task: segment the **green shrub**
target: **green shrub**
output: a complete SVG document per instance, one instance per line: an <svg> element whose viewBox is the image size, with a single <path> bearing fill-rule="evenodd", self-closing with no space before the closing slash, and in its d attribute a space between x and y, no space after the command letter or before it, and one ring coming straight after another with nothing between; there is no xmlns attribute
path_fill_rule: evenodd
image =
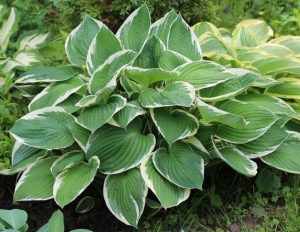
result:
<svg viewBox="0 0 300 232"><path fill-rule="evenodd" d="M151 25L150 14L147 5L143 5L128 17L115 35L101 22L87 16L79 26L75 28L67 38L65 46L67 55L71 65L56 67L38 67L24 73L15 83L20 88L30 85L30 92L37 92L28 107L30 112L17 121L10 131L17 141L13 150L13 166L10 173L24 171L18 181L14 194L14 201L54 199L58 205L62 208L78 197L93 181L96 175L105 178L103 192L105 201L109 209L118 219L127 224L136 227L144 209L149 187L164 209L176 206L188 198L192 189L202 190L205 165L224 162L239 173L250 177L257 174L257 165L254 159L259 159L271 166L293 173L300 173L298 151L300 147L300 138L298 133L284 127L293 118L299 120L299 115L286 101L264 94L263 89L275 80L260 73L245 69L228 68L214 62L202 59L202 54L196 35L180 15L172 11ZM264 41L271 35L270 29L262 22L250 27L251 33L244 29L238 30L240 43L250 43ZM218 30L208 25L196 29L197 35L204 30ZM248 39L252 34L258 37L252 40ZM284 58L278 64L286 64ZM202 53L207 55L207 46ZM215 56L223 54L221 49Z"/></svg>
<svg viewBox="0 0 300 232"><path fill-rule="evenodd" d="M59 17L57 21L65 30L69 31L79 24L82 19L87 15L91 16L102 21L112 29L115 30L119 27L128 15L136 8L146 2L152 15L153 20L156 20L172 9L180 11L183 17L188 23L193 24L201 20L209 20L214 16L211 0L198 0L194 1L182 0L167 1L151 0L131 0L127 1L117 0L110 1L88 0L50 0L57 9L59 14Z"/></svg>

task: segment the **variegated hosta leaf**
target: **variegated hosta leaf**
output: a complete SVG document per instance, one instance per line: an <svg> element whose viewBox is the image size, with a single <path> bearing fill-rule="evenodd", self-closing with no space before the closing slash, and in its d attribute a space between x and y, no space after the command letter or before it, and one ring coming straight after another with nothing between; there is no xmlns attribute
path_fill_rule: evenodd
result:
<svg viewBox="0 0 300 232"><path fill-rule="evenodd" d="M197 90L214 86L225 81L236 77L236 76L230 73L222 66L214 62L201 60L202 61L198 61L184 64L176 69L175 70L180 72L179 76L173 79L175 81L182 81L187 82L193 85L196 90Z"/></svg>
<svg viewBox="0 0 300 232"><path fill-rule="evenodd" d="M218 108L224 111L241 116L249 123L243 128L235 128L225 125L220 124L216 132L216 136L226 141L233 143L241 144L249 142L259 137L265 133L279 118L273 113L267 109L254 104L233 100L227 100L217 105Z"/></svg>
<svg viewBox="0 0 300 232"><path fill-rule="evenodd" d="M70 128L72 134L74 138L77 143L81 148L84 151L86 151L86 146L89 138L91 134L91 132L87 129L78 124L75 120L71 125Z"/></svg>
<svg viewBox="0 0 300 232"><path fill-rule="evenodd" d="M254 74L249 73L242 76L234 78L219 84L213 87L202 89L201 88L199 97L203 100L207 102L212 102L221 101L226 99L231 98L247 90L258 78L258 76Z"/></svg>
<svg viewBox="0 0 300 232"><path fill-rule="evenodd" d="M61 156L52 164L51 169L50 169L53 176L56 177L58 173L64 170L72 167L84 160L84 153L80 151L71 151Z"/></svg>
<svg viewBox="0 0 300 232"><path fill-rule="evenodd" d="M35 52L31 51L21 51L19 52L18 52L13 55L13 59L18 63L21 69L23 69L28 68L41 63L42 62L42 58Z"/></svg>
<svg viewBox="0 0 300 232"><path fill-rule="evenodd" d="M300 165L299 167L300 159L299 153L300 145L300 137L298 133L291 132L288 138L272 153L268 155L261 158L262 161L267 164L271 166L284 171L287 172L298 174L300 174Z"/></svg>
<svg viewBox="0 0 300 232"><path fill-rule="evenodd" d="M108 125L105 125L94 133L91 136L88 143L86 157L89 158L95 155L98 156L101 162L100 171L106 174L115 174L123 172L139 165L143 157L144 157L152 151L155 145L155 138L152 134L144 135L138 130L130 128L130 126L135 126L137 122L133 121L127 128L127 130L121 128Z"/></svg>
<svg viewBox="0 0 300 232"><path fill-rule="evenodd" d="M2 231L26 231L28 227L28 226L26 223L28 216L26 212L26 211L18 209L12 209L8 210L4 209L0 209L0 218L1 222L0 226ZM1 9L1 5L0 7Z"/></svg>
<svg viewBox="0 0 300 232"><path fill-rule="evenodd" d="M211 105L207 104L199 99L196 100L196 104L198 107L198 109L202 117L202 121L205 123L210 124L208 123L216 122L227 125L231 127L238 128L244 128L247 124L247 122L242 116L227 112L217 108Z"/></svg>
<svg viewBox="0 0 300 232"><path fill-rule="evenodd" d="M176 141L193 135L197 132L199 125L197 118L190 114L182 110L175 110L171 111L171 112L164 108L159 109L151 109L150 111L152 119L157 128L162 135L168 143L170 145Z"/></svg>
<svg viewBox="0 0 300 232"><path fill-rule="evenodd" d="M91 76L98 67L99 66L103 64L109 56L123 49L120 41L107 27L103 26L100 29L100 30L92 41L87 53L87 69L90 75Z"/></svg>
<svg viewBox="0 0 300 232"><path fill-rule="evenodd" d="M197 37L199 37L206 33L210 33L212 34L221 36L221 35L218 28L216 26L209 22L200 22L191 27Z"/></svg>
<svg viewBox="0 0 300 232"><path fill-rule="evenodd" d="M119 220L128 225L136 227L145 207L146 196L148 191L148 189L138 169L131 169L131 170L118 174L112 175L108 175L105 180L104 184L103 193L106 204L109 209Z"/></svg>
<svg viewBox="0 0 300 232"><path fill-rule="evenodd" d="M6 19L2 22L2 26L0 29L0 47L3 52L5 52L7 48L11 35L13 35L17 30L18 29L19 17L18 13L17 13L15 8L11 8L7 19Z"/></svg>
<svg viewBox="0 0 300 232"><path fill-rule="evenodd" d="M130 49L136 52L139 52L142 48L148 36L149 31L151 22L150 15L150 13L146 4L144 4L133 12L125 21L119 29L116 35L119 37L123 44L126 49Z"/></svg>
<svg viewBox="0 0 300 232"><path fill-rule="evenodd" d="M150 36L152 37L148 38L145 44L135 60L133 64L133 66L146 69L152 68L156 68L160 67L158 65L159 59L161 56L162 52L166 50L166 46L164 45L162 41L155 36Z"/></svg>
<svg viewBox="0 0 300 232"><path fill-rule="evenodd" d="M272 35L273 37L273 32L271 28L264 21L256 19L247 19L249 20L244 20L237 24L235 29L232 34L233 35L233 39L232 40L235 47L254 47L261 44L266 42Z"/></svg>
<svg viewBox="0 0 300 232"><path fill-rule="evenodd" d="M16 141L13 148L12 153L12 166L11 171L14 172L18 171L22 171L38 159L43 157L47 154L45 150L43 150L27 146L17 141Z"/></svg>
<svg viewBox="0 0 300 232"><path fill-rule="evenodd" d="M55 106L67 99L70 95L78 91L84 84L82 80L78 77L75 77L70 79L63 82L58 82L52 83L41 92L35 96L28 106L29 110L32 111L51 106Z"/></svg>
<svg viewBox="0 0 300 232"><path fill-rule="evenodd" d="M167 50L167 51L162 52L161 56L158 63L160 68L171 71L184 64L187 63L191 62L191 60L184 56L176 52Z"/></svg>
<svg viewBox="0 0 300 232"><path fill-rule="evenodd" d="M119 126L125 129L131 121L133 121L137 116L146 114L147 112L143 109L138 101L139 100L132 100L134 101L127 102L124 108L119 111L114 115L112 119L113 123L111 124Z"/></svg>
<svg viewBox="0 0 300 232"><path fill-rule="evenodd" d="M101 65L95 70L89 84L89 90L91 94L95 94L99 91L106 87L115 87L116 85L116 79L124 67L131 63L135 59L136 55L136 53L130 50L124 50L113 54Z"/></svg>
<svg viewBox="0 0 300 232"><path fill-rule="evenodd" d="M299 60L294 57L276 57L272 56L274 57L268 57L258 60L251 64L253 66L257 68L261 73L266 74L270 74L283 73L299 75L300 73L300 60Z"/></svg>
<svg viewBox="0 0 300 232"><path fill-rule="evenodd" d="M173 207L178 205L184 201L187 200L190 194L190 190L179 187L169 181L160 174L155 167L152 161L152 157L151 155L142 160L140 169L142 176L146 184L156 196L161 204L163 208L167 209L168 208Z"/></svg>
<svg viewBox="0 0 300 232"><path fill-rule="evenodd" d="M201 156L197 153L188 145L182 142L176 142L169 149L161 148L155 151L152 157L152 160L155 167L159 172L162 175L168 180L179 187L192 189L196 188L201 190L204 177L204 162Z"/></svg>
<svg viewBox="0 0 300 232"><path fill-rule="evenodd" d="M65 112L62 108L58 107L48 107L42 109L31 112L24 116L18 120L10 131L11 134L20 142L29 146L44 149L59 149L68 147L74 143L74 139L70 130L70 125L74 122L74 118L69 114Z"/></svg>
<svg viewBox="0 0 300 232"><path fill-rule="evenodd" d="M257 164L253 161L251 160L236 148L232 146L228 146L219 148L217 148L213 141L214 151L215 155L222 160L235 170L240 173L247 176L255 176L257 173Z"/></svg>
<svg viewBox="0 0 300 232"><path fill-rule="evenodd" d="M126 98L125 98L120 95L112 95L105 104L97 105L85 108L77 118L77 122L86 128L92 131L93 132L102 126L110 120L113 116L116 113L124 107L126 103Z"/></svg>
<svg viewBox="0 0 300 232"><path fill-rule="evenodd" d="M82 162L70 168L64 170L58 174L55 178L53 189L53 194L55 202L62 208L71 202L79 196L90 184L93 180L96 174L100 164L98 157L93 157L89 159L89 163Z"/></svg>
<svg viewBox="0 0 300 232"><path fill-rule="evenodd" d="M146 89L141 92L139 96L139 100L142 106L148 108L157 108L171 106L177 106L190 107L192 104L195 98L195 92L194 87L190 84L186 82L178 81L179 82L175 82L168 84L165 88L157 89Z"/></svg>
<svg viewBox="0 0 300 232"><path fill-rule="evenodd" d="M212 158L209 153L207 149L204 146L200 140L195 136L191 136L181 141L184 142L186 144L187 144L202 157L205 166L207 164L211 161ZM202 137L202 132L201 135Z"/></svg>
<svg viewBox="0 0 300 232"><path fill-rule="evenodd" d="M291 36L287 35L289 36L281 36L274 39L269 42L271 43L280 44L288 48L292 51L297 55L300 54L300 49L299 45L300 41L300 36Z"/></svg>
<svg viewBox="0 0 300 232"><path fill-rule="evenodd" d="M50 158L38 160L25 170L18 181L15 188L14 197L14 201L39 200L47 200L52 198L52 192L54 181L54 179L50 170L53 163L58 157L50 157Z"/></svg>
<svg viewBox="0 0 300 232"><path fill-rule="evenodd" d="M76 69L75 69L71 66L63 66L61 67L37 67L33 68L28 71L24 72L18 79L17 78L15 83L20 84L37 83L39 82L44 83L42 82L48 83L61 81L65 81L73 77L77 74Z"/></svg>
<svg viewBox="0 0 300 232"><path fill-rule="evenodd" d="M71 114L76 112L81 108L76 105L82 98L82 95L75 93L73 94L71 94L68 98L61 102L62 103L57 104L57 107L61 107L62 108L67 112ZM79 91L80 93L80 90Z"/></svg>
<svg viewBox="0 0 300 232"><path fill-rule="evenodd" d="M180 72L173 71L169 71L158 68L144 69L139 68L135 67L129 67L124 70L124 75L128 78L132 80L133 80L139 84L144 88L148 88L151 84L161 81L165 81L178 77L179 73Z"/></svg>
<svg viewBox="0 0 300 232"><path fill-rule="evenodd" d="M108 99L114 90L114 88L112 87L106 87L102 89L95 94L93 95L87 95L81 98L76 104L77 107L82 108L92 106L97 104L101 104L106 103Z"/></svg>
<svg viewBox="0 0 300 232"><path fill-rule="evenodd" d="M169 12L163 17L152 24L151 27L150 33L151 35L153 34L156 36L167 46L170 30L171 26L178 16L176 12L173 10L172 10Z"/></svg>
<svg viewBox="0 0 300 232"><path fill-rule="evenodd" d="M237 96L237 99L241 101L252 103L266 108L276 114L281 115L287 115L291 116L295 114L297 114L296 113L291 106L284 101L282 99L266 95L260 94L246 94L248 95L243 95Z"/></svg>
<svg viewBox="0 0 300 232"><path fill-rule="evenodd" d="M47 228L48 228L47 232L49 231L64 232L64 218L63 213L59 210L58 210L54 212L49 220L49 222L47 224Z"/></svg>
<svg viewBox="0 0 300 232"><path fill-rule="evenodd" d="M199 60L203 57L201 57L201 52L200 45L198 41L196 36L189 26L180 15L174 20L170 28L167 47L168 49L179 53L194 61Z"/></svg>
<svg viewBox="0 0 300 232"><path fill-rule="evenodd" d="M66 53L70 62L71 63L78 66L84 65L86 64L87 54L92 41L98 32L99 32L102 27L106 27L103 23L97 20L96 20L89 16L86 16L80 25L77 26L70 34L67 39L65 43L65 47Z"/></svg>
<svg viewBox="0 0 300 232"><path fill-rule="evenodd" d="M238 145L236 146L238 150L239 150L248 157L251 158L256 158L264 156L269 154L276 150L282 143L287 138L288 134L286 131L275 123L267 132L258 138L250 142L243 144Z"/></svg>
<svg viewBox="0 0 300 232"><path fill-rule="evenodd" d="M29 34L24 36L20 41L19 45L19 49L17 50L29 50L38 49L42 47L48 38L49 37L49 33L41 34L33 33L35 34Z"/></svg>
<svg viewBox="0 0 300 232"><path fill-rule="evenodd" d="M290 81L272 86L267 89L267 93L272 96L277 97L289 99L300 99L300 81L296 80L294 81Z"/></svg>

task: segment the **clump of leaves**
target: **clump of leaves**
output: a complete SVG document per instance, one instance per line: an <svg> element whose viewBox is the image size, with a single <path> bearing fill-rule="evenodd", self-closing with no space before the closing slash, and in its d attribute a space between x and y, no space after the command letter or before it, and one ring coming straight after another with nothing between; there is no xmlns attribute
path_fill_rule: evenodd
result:
<svg viewBox="0 0 300 232"><path fill-rule="evenodd" d="M17 142L13 151L13 166L10 173L24 171L15 188L14 201L54 199L62 208L78 197L97 175L105 176L103 193L106 204L110 210L118 219L127 224L136 227L144 209L149 187L164 209L176 206L188 198L192 189L201 190L204 177L205 164L217 161L223 161L240 173L247 176L254 176L257 172L257 166L253 159L259 158L269 165L294 173L300 173L297 154L300 144L298 133L287 130L283 125L292 118L298 118L298 114L284 101L278 98L264 95L258 89L267 78L257 73L249 71L242 73L211 61L203 60L197 37L181 16L172 11L151 25L148 7L144 5L131 14L115 35L101 22L87 16L79 26L72 31L66 41L65 48L71 65L56 67L38 67L23 74L16 82L17 86L27 87L28 92L40 91L32 100L28 107L30 112L17 121L11 131Z"/></svg>
<svg viewBox="0 0 300 232"><path fill-rule="evenodd" d="M24 114L24 109L26 106L23 102L22 97L19 92L12 88L17 72L24 71L29 68L42 62L42 58L38 53L38 49L42 47L48 36L48 34L41 34L34 32L18 33L18 27L20 19L18 11L14 8L10 8L0 5L0 121L1 125L0 134L0 171L3 172L10 166L10 153L12 146L12 140L9 135L8 131L17 119Z"/></svg>

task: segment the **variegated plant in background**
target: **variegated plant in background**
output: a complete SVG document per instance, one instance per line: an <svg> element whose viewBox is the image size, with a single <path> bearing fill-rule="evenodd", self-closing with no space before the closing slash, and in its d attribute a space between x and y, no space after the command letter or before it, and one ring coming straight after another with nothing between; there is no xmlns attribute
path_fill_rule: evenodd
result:
<svg viewBox="0 0 300 232"><path fill-rule="evenodd" d="M131 14L115 35L102 23L88 16L83 21L68 37L65 47L71 65L56 67L37 67L25 73L16 80L16 84L27 97L37 90L29 106L30 113L19 119L11 130L11 134L17 139L13 152L13 166L10 173L23 172L16 186L14 197L15 201L54 199L62 208L78 197L94 179L96 175L104 178L103 193L106 204L110 210L118 219L127 224L136 227L144 209L149 189L165 209L176 206L188 198L192 190L201 191L204 178L205 165L212 162L223 161L240 173L247 176L254 176L258 170L254 159L259 158L274 167L294 173L300 173L300 158L297 154L300 147L300 138L297 131L292 131L284 125L300 118L298 114L285 100L264 94L263 89L277 81L259 72L250 70L227 67L209 60L204 60L197 37L181 16L172 11L156 22L151 23L148 7L144 5ZM269 32L260 31L263 37ZM205 57L208 52L203 45Z"/></svg>

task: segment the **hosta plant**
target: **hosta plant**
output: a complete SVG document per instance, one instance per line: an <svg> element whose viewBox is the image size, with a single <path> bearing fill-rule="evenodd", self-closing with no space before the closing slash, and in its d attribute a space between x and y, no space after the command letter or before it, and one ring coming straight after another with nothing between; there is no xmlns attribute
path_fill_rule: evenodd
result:
<svg viewBox="0 0 300 232"><path fill-rule="evenodd" d="M26 104L23 104L22 97L16 89L12 88L13 86L14 80L18 73L24 71L29 68L42 62L42 58L37 51L45 44L48 34L42 34L34 32L21 32L18 27L20 19L19 12L14 8L9 8L0 4L0 122L1 126L0 131L0 172L3 173L10 167L10 151L13 144L8 132L9 128L14 124L16 117L20 117L26 108Z"/></svg>
<svg viewBox="0 0 300 232"><path fill-rule="evenodd" d="M87 16L79 26L72 31L66 41L65 46L70 65L58 67L37 67L23 74L16 82L19 87L31 86L28 91L37 92L28 107L31 112L18 120L10 132L17 140L13 152L13 165L11 172L23 172L15 186L14 201L43 200L53 199L62 208L78 197L94 179L96 175L104 179L103 195L108 208L118 219L127 224L136 227L144 209L148 192L152 192L149 197L155 196L164 209L173 207L188 199L191 190L202 191L205 164L223 161L238 172L247 176L254 176L257 171L256 158L275 167L294 173L300 173L300 157L296 154L300 146L300 138L297 132L293 132L286 128L285 124L292 119L297 119L298 115L284 100L262 94L259 88L267 77L255 72L246 71L242 74L235 69L230 69L214 62L203 59L197 37L181 16L172 11L152 24L147 6L143 5L131 14L115 35L103 23Z"/></svg>

